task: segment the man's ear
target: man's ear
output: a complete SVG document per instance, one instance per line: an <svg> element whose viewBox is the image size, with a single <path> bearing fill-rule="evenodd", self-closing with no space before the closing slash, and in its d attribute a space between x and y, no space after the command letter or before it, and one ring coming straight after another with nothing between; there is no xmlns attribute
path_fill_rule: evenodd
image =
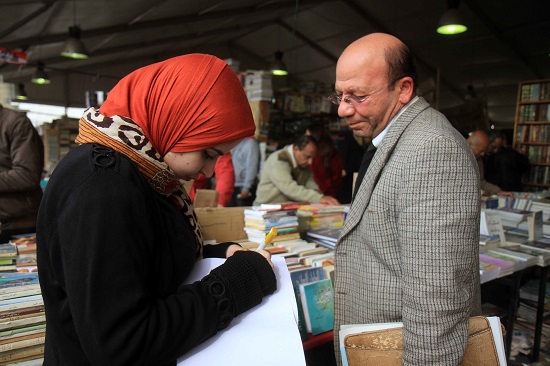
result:
<svg viewBox="0 0 550 366"><path fill-rule="evenodd" d="M402 104L406 104L412 99L414 86L412 78L407 76L407 77L402 78L399 82L398 86L399 94L399 99Z"/></svg>

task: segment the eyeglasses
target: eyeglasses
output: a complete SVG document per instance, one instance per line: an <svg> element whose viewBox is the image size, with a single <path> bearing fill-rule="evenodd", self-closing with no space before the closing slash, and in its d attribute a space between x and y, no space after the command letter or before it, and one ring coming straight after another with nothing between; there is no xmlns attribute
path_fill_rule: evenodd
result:
<svg viewBox="0 0 550 366"><path fill-rule="evenodd" d="M342 94L331 94L328 98L333 104L338 105L343 101L350 105L356 106L364 102L371 97L376 94L380 92L386 88L394 84L395 82L404 77L405 76L400 76L402 77L397 78L385 86L373 92L368 95L363 97L359 97L354 95L350 95L344 98Z"/></svg>

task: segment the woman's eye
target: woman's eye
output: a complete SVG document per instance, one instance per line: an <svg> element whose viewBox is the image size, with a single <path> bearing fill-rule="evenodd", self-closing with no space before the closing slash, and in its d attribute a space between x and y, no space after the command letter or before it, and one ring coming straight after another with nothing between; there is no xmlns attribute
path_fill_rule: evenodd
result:
<svg viewBox="0 0 550 366"><path fill-rule="evenodd" d="M214 156L210 155L207 151L203 151L203 154L205 159L210 159L208 160L214 159Z"/></svg>

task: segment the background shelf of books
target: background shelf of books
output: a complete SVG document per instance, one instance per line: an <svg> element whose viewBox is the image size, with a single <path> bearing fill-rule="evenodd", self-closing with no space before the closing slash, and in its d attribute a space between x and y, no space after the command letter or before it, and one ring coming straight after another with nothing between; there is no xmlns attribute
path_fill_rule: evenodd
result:
<svg viewBox="0 0 550 366"><path fill-rule="evenodd" d="M514 136L513 147L524 151L527 155L531 164L531 168L528 179L523 184L533 191L550 188L550 112L550 79L544 80L524 81L519 84L518 91L518 97L514 130Z"/></svg>

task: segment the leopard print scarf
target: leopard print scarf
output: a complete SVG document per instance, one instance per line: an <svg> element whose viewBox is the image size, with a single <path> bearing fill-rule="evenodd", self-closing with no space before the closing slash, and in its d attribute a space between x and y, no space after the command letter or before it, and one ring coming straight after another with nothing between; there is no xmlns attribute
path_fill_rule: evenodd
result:
<svg viewBox="0 0 550 366"><path fill-rule="evenodd" d="M101 114L94 108L90 108L84 112L79 122L79 133L75 140L77 144L92 143L97 143L111 148L123 154L132 160L154 190L166 197L182 213L193 229L196 241L196 252L197 258L202 258L203 236L193 205L183 185L165 163L137 124L128 118L120 116L106 117Z"/></svg>

